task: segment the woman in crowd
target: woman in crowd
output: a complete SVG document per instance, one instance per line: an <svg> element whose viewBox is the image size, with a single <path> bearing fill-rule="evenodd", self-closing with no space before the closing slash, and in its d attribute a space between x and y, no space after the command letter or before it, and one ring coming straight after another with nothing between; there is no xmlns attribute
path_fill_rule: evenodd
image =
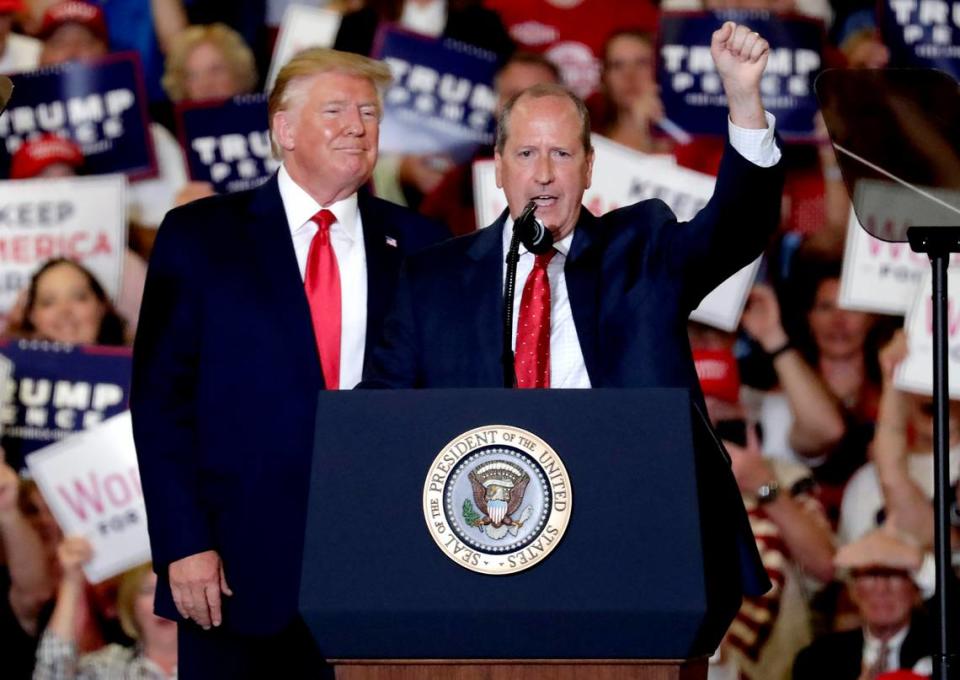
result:
<svg viewBox="0 0 960 680"><path fill-rule="evenodd" d="M663 104L659 96L654 66L655 50L653 37L648 33L637 30L622 30L614 33L608 38L604 46L602 79L604 96L604 107L600 132L614 141L644 153L668 153L672 146L666 138L653 136L654 126L664 119Z"/></svg>
<svg viewBox="0 0 960 680"><path fill-rule="evenodd" d="M258 81L254 55L239 33L221 23L192 26L177 35L172 42L166 61L166 69L162 79L163 86L171 100L176 103L223 99L254 92ZM175 206L215 194L213 186L208 182L188 181L175 197Z"/></svg>
<svg viewBox="0 0 960 680"><path fill-rule="evenodd" d="M80 656L77 651L73 623L86 584L81 567L94 555L90 545L83 537L69 537L59 546L58 555L63 574L51 620L41 639L37 652L34 680L86 680L124 678L146 678L158 680L176 677L177 651L177 623L153 615L153 601L157 579L150 564L144 564L124 574L120 582L117 601L118 614L124 630L136 643L133 647L110 644L95 652Z"/></svg>
<svg viewBox="0 0 960 680"><path fill-rule="evenodd" d="M833 519L837 516L843 486L852 474L866 459L867 446L873 434L881 383L876 349L885 330L873 315L839 308L840 263L801 252L791 279L794 303L784 308L803 310L795 319L781 319L776 297L768 288L754 290L744 316L743 327L758 343L772 364L780 390L766 394L763 400L761 417L769 445L777 450L766 449L769 454L798 459L813 468L821 489L821 499Z"/></svg>
<svg viewBox="0 0 960 680"><path fill-rule="evenodd" d="M220 22L214 24L192 26L177 35L172 42L162 83L171 100L175 102L196 101L227 98L255 91L258 77L253 53L238 33Z"/></svg>
<svg viewBox="0 0 960 680"><path fill-rule="evenodd" d="M91 272L77 262L63 258L56 258L48 261L34 274L27 289L22 312L13 316L7 331L10 336L76 344L125 345L125 322L115 311L101 284Z"/></svg>

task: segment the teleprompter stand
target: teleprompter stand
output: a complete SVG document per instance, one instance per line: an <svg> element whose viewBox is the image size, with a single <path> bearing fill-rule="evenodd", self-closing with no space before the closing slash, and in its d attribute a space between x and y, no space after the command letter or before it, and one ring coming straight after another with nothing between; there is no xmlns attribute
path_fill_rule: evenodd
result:
<svg viewBox="0 0 960 680"><path fill-rule="evenodd" d="M816 90L844 179L859 220L872 235L886 241L907 241L915 252L928 254L932 266L935 493L935 525L936 591L935 602L936 636L933 679L954 680L958 677L956 614L948 604L953 601L954 578L951 569L950 527L948 330L947 272L951 255L960 251L960 125L960 86L946 73L927 69L887 69L883 70L827 70L817 79Z"/></svg>

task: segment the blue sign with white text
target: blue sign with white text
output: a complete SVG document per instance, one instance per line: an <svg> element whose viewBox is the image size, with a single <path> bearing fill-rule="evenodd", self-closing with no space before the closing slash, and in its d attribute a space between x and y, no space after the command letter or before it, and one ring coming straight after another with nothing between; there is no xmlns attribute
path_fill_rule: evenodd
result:
<svg viewBox="0 0 960 680"><path fill-rule="evenodd" d="M90 174L125 173L132 181L155 176L157 171L139 59L135 53L119 53L94 62L73 62L10 75L15 90L7 109L0 118L0 152L11 156L24 141L48 132L72 139L82 148L84 156L84 173Z"/></svg>
<svg viewBox="0 0 960 680"><path fill-rule="evenodd" d="M879 14L883 41L890 51L890 67L926 67L939 69L948 73L956 79L960 79L960 0L881 0Z"/></svg>
<svg viewBox="0 0 960 680"><path fill-rule="evenodd" d="M0 385L0 423L2 427L2 444L9 464L15 468L21 467L27 454L127 410L128 404L132 354L131 348L69 345L40 341L12 340L0 342L0 354L13 363L12 374L5 385Z"/></svg>
<svg viewBox="0 0 960 680"><path fill-rule="evenodd" d="M378 36L374 57L386 61L395 79L384 96L385 111L380 133L380 150L385 153L407 153L423 155L445 155L457 162L468 160L478 146L493 144L496 103L493 80L497 67L497 59L494 53L450 39L434 39L387 26Z"/></svg>
<svg viewBox="0 0 960 680"><path fill-rule="evenodd" d="M217 193L228 193L254 188L270 177L280 164L272 155L267 109L267 97L263 94L238 96L229 100L182 106L177 109L180 139L186 155L191 180L210 182Z"/></svg>
<svg viewBox="0 0 960 680"><path fill-rule="evenodd" d="M823 24L817 20L778 16L766 11L729 10L720 12L664 13L661 18L658 51L657 76L667 118L688 133L725 136L727 132L727 100L710 52L712 34L727 21L746 24L770 43L768 60L760 85L764 108L775 116L777 130L785 137L805 139L812 137L818 105L812 85L822 65Z"/></svg>

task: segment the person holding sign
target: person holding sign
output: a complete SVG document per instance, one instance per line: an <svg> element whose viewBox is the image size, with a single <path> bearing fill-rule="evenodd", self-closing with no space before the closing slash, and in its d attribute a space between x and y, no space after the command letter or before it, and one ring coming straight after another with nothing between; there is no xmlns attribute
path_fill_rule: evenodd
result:
<svg viewBox="0 0 960 680"><path fill-rule="evenodd" d="M680 224L662 201L644 201L595 218L580 203L590 182L593 160L588 112L581 99L558 85L538 85L509 100L500 116L495 153L497 182L507 196L508 209L491 227L409 258L382 341L365 376L367 385L393 387L492 387L504 385L500 343L504 253L510 242L513 223L531 201L553 236L555 246L545 254L520 253L516 290L516 362L519 387L686 387L699 394L686 331L686 318L708 292L759 255L779 221L782 174L771 118L761 106L759 83L770 50L767 41L745 27L728 22L712 36L712 52L730 104L731 146L727 149L712 200L690 223ZM753 562L744 566L744 590L756 595L768 588L733 479L729 479L730 503L742 515L741 552Z"/></svg>
<svg viewBox="0 0 960 680"><path fill-rule="evenodd" d="M113 643L87 654L79 655L75 629L75 622L83 601L86 582L82 568L93 556L93 548L83 536L72 536L65 539L58 548L57 553L62 575L52 615L38 647L33 680L73 680L79 678L86 680L108 680L134 677L164 679L177 677L177 625L173 621L154 615L152 609L156 580L150 564L143 564L121 575L117 597L117 611L123 631L138 643L134 648Z"/></svg>
<svg viewBox="0 0 960 680"><path fill-rule="evenodd" d="M183 620L180 631L180 677L316 677L320 658L296 612L317 396L320 389L349 389L359 382L368 347L379 336L384 313L389 306L402 256L441 239L444 230L431 221L359 190L367 182L377 158L382 89L391 81L388 66L361 56L321 48L300 52L279 73L268 103L272 136L283 165L276 175L256 189L203 199L170 211L160 228L149 269L134 355L131 410L158 582L157 612Z"/></svg>

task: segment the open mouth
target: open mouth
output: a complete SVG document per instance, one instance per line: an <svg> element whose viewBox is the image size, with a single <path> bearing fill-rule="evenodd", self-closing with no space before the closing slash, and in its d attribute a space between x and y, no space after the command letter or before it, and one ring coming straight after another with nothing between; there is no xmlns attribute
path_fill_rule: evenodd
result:
<svg viewBox="0 0 960 680"><path fill-rule="evenodd" d="M547 208L556 204L558 198L553 195L538 195L537 196L533 196L528 199L532 201L539 207Z"/></svg>

